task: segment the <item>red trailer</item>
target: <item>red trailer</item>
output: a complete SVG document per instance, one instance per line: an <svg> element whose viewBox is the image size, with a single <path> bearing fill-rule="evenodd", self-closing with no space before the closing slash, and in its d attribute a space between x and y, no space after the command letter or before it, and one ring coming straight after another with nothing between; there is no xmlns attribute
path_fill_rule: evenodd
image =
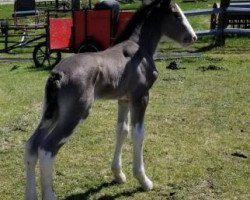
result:
<svg viewBox="0 0 250 200"><path fill-rule="evenodd" d="M48 13L48 24L47 28L46 41L38 44L35 48L33 52L33 59L35 63L36 67L49 66L54 66L60 61L61 57L61 52L69 52L73 53L88 52L98 51L103 50L111 46L115 38L123 29L129 20L132 16L134 12L132 11L120 11L120 12L117 24L112 24L112 10L98 10L86 9L84 10L71 10L71 16L69 17L57 18L59 17L52 17Z"/></svg>

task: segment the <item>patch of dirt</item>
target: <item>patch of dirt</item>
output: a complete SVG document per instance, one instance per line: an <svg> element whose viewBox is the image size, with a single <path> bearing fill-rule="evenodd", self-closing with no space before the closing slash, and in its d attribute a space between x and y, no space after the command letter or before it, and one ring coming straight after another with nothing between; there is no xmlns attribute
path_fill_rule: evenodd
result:
<svg viewBox="0 0 250 200"><path fill-rule="evenodd" d="M175 199L176 192L170 192L169 197L166 199L171 200L175 200L176 198Z"/></svg>
<svg viewBox="0 0 250 200"><path fill-rule="evenodd" d="M208 71L215 71L224 70L225 72L226 69L222 67L221 67L211 64L212 65L198 67L197 70L199 70L203 72Z"/></svg>
<svg viewBox="0 0 250 200"><path fill-rule="evenodd" d="M171 70L175 70L186 69L184 68L183 68L179 65L181 64L179 64L175 61L174 61L170 62L171 63L167 66L166 67L166 68Z"/></svg>
<svg viewBox="0 0 250 200"><path fill-rule="evenodd" d="M242 159L247 159L247 157L244 153L237 151L231 154L231 155L235 157L244 158Z"/></svg>

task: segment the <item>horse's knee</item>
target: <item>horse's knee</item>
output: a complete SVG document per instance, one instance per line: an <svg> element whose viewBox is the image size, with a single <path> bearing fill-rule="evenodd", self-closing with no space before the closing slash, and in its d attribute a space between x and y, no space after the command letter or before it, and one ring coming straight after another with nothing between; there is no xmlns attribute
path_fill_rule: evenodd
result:
<svg viewBox="0 0 250 200"><path fill-rule="evenodd" d="M37 162L37 152L34 152L32 148L32 144L28 141L25 146L25 149L24 162L27 168L27 170L32 169L34 168Z"/></svg>
<svg viewBox="0 0 250 200"><path fill-rule="evenodd" d="M48 130L43 128L44 125L43 122L41 122L30 138L28 140L25 145L26 155L37 155L38 151L38 149L44 138L47 134L47 132Z"/></svg>
<svg viewBox="0 0 250 200"><path fill-rule="evenodd" d="M35 165L37 160L37 152L34 148L33 140L31 138L26 142L25 147L25 153L24 160L26 165Z"/></svg>
<svg viewBox="0 0 250 200"><path fill-rule="evenodd" d="M123 134L127 135L129 132L129 125L126 123L124 123L122 127L122 134Z"/></svg>
<svg viewBox="0 0 250 200"><path fill-rule="evenodd" d="M47 150L46 150L44 145L41 145L38 149L38 154L39 160L44 158L51 154L51 151Z"/></svg>
<svg viewBox="0 0 250 200"><path fill-rule="evenodd" d="M32 150L32 143L29 139L25 144L25 158L30 155L31 155L33 151Z"/></svg>
<svg viewBox="0 0 250 200"><path fill-rule="evenodd" d="M47 178L51 179L48 177L52 176L52 168L54 157L53 157L51 152L49 151L47 151L43 149L39 148L38 153L39 160L41 173L42 183L43 185L43 182L47 182L49 180L43 180Z"/></svg>
<svg viewBox="0 0 250 200"><path fill-rule="evenodd" d="M116 129L117 133L124 135L127 135L129 132L129 125L126 123L118 123L117 126L117 131Z"/></svg>

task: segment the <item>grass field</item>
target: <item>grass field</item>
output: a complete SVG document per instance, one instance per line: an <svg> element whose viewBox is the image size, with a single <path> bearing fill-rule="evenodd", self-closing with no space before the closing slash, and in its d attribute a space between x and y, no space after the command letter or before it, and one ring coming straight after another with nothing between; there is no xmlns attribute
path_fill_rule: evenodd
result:
<svg viewBox="0 0 250 200"><path fill-rule="evenodd" d="M227 39L225 47L218 47L202 52L202 56L195 58L182 58L170 60L157 61L156 65L159 72L159 77L150 93L150 101L146 115L145 124L146 135L144 153L146 171L153 181L155 186L153 192L142 192L132 174L131 154L132 148L130 137L126 142L123 155L124 169L128 179L127 183L120 185L113 184L110 168L114 146L116 114L116 101L97 101L94 105L91 115L76 131L69 142L62 148L57 157L55 164L54 175L55 190L60 200L84 199L134 199L139 200L143 199L196 200L236 200L246 200L250 199L249 187L250 183L250 85L250 37L231 37ZM44 87L49 71L35 68L32 62L0 62L0 200L16 200L23 199L25 183L25 174L23 160L24 144L38 123L41 111ZM158 50L162 52L195 52L213 42L212 38L208 37L199 40L194 46L187 49L178 48L170 42L162 42ZM183 4L184 9L190 9L196 7L209 7L212 3L204 1L194 4ZM195 28L207 26L208 18L191 19ZM171 61L176 61L182 69L176 70L165 69ZM23 54L13 55L1 54L0 57L22 56L31 57L30 51ZM39 176L36 184L39 188Z"/></svg>

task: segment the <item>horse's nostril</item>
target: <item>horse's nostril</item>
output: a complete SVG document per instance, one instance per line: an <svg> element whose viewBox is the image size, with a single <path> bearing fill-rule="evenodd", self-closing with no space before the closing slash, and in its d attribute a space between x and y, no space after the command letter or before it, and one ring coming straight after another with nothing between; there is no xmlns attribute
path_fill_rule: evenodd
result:
<svg viewBox="0 0 250 200"><path fill-rule="evenodd" d="M187 43L186 44L195 42L197 40L197 36L195 35L188 35L184 37L183 42L183 43Z"/></svg>
<svg viewBox="0 0 250 200"><path fill-rule="evenodd" d="M193 41L191 40L193 40L191 35L186 35L183 40L184 43L189 43Z"/></svg>

